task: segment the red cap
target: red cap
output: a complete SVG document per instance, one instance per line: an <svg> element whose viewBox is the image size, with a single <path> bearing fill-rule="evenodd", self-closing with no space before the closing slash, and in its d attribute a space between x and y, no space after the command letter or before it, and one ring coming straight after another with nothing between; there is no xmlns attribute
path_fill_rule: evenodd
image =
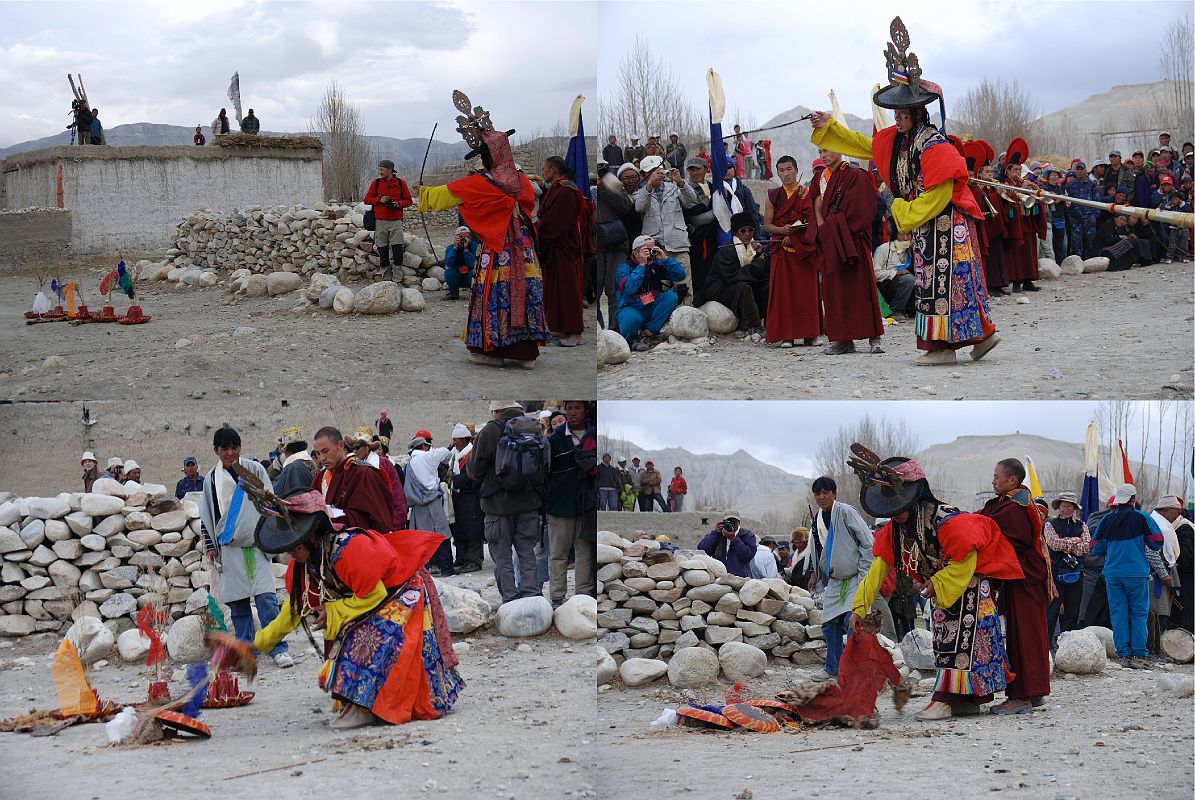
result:
<svg viewBox="0 0 1195 800"><path fill-rule="evenodd" d="M1164 175L1159 178L1159 183L1163 183L1173 185L1174 181L1173 177L1169 175Z"/></svg>
<svg viewBox="0 0 1195 800"><path fill-rule="evenodd" d="M812 163L812 169L824 168L824 163L820 157L815 159Z"/></svg>
<svg viewBox="0 0 1195 800"><path fill-rule="evenodd" d="M432 441L432 435L429 431L425 430L420 430L416 432L415 436L425 438L428 442Z"/></svg>

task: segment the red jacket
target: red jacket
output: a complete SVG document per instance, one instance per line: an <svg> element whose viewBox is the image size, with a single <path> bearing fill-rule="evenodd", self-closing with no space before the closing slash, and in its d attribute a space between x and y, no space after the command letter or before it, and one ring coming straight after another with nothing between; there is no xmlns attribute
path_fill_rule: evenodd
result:
<svg viewBox="0 0 1195 800"><path fill-rule="evenodd" d="M365 204L372 205L376 220L403 220L403 213L402 209L413 205L413 200L406 182L399 177L395 176L387 179L377 178L371 184L363 200ZM398 207L387 206L380 201L383 196L389 196L391 200L397 203Z"/></svg>
<svg viewBox="0 0 1195 800"><path fill-rule="evenodd" d="M682 495L687 494L687 483L683 477L674 476L669 487L669 494L676 495Z"/></svg>

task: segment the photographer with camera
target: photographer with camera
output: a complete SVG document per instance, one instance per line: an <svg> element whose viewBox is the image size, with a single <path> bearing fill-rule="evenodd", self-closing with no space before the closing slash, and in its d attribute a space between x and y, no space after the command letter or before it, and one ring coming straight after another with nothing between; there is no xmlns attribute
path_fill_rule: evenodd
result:
<svg viewBox="0 0 1195 800"><path fill-rule="evenodd" d="M631 260L621 265L616 272L617 303L613 318L617 330L635 351L642 352L651 349L651 344L635 341L645 328L650 338L655 338L679 304L678 292L663 287L664 281L679 281L684 279L684 269L677 260L666 253L651 237L640 235L633 242Z"/></svg>
<svg viewBox="0 0 1195 800"><path fill-rule="evenodd" d="M690 261L690 239L683 211L699 203L694 188L688 184L678 169L666 167L661 156L644 156L640 168L645 177L644 184L633 195L634 209L642 215L642 233L650 237L664 248L669 256L674 258L684 270L683 288L677 287L678 301L692 305L692 283Z"/></svg>
<svg viewBox="0 0 1195 800"><path fill-rule="evenodd" d="M471 287L473 271L480 242L467 226L461 226L456 229L453 242L445 249L444 264L444 279L447 285L447 292L443 299L448 300L456 300L460 298L459 292L461 288L467 289Z"/></svg>
<svg viewBox="0 0 1195 800"><path fill-rule="evenodd" d="M83 145L90 144L92 121L91 111L86 102L80 99L74 99L71 105L72 123L66 126L68 130L73 129L77 134L77 145Z"/></svg>
<svg viewBox="0 0 1195 800"><path fill-rule="evenodd" d="M412 196L406 182L396 175L394 161L386 159L379 161L378 176L371 184L363 200L364 204L372 205L376 224L373 240L374 247L379 256L383 280L390 280L393 276L393 268L397 267L401 271L405 249L403 237L403 209L413 205Z"/></svg>
<svg viewBox="0 0 1195 800"><path fill-rule="evenodd" d="M710 556L722 562L730 574L745 578L750 578L750 565L757 552L757 543L755 534L749 530L741 528L739 517L734 512L727 514L725 519L715 525L714 529L705 535L699 543L698 548Z"/></svg>

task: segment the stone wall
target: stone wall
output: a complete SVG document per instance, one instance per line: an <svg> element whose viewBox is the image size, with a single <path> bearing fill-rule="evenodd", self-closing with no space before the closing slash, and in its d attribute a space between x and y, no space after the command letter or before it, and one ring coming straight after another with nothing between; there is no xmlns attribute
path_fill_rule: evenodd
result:
<svg viewBox="0 0 1195 800"><path fill-rule="evenodd" d="M69 209L72 213L71 248L77 254L145 252L170 246L169 237L179 219L203 207L221 210L270 205L313 205L323 198L322 155L318 150L286 149L205 148L188 146L78 147L62 146L12 155L5 161L4 192L8 208L33 206Z"/></svg>
<svg viewBox="0 0 1195 800"><path fill-rule="evenodd" d="M202 552L197 494L178 501L160 485L121 484L102 477L89 493L62 493L52 497L10 497L0 504L0 636L20 636L36 632L61 630L73 619L85 616L102 618L115 635L133 626L136 610L151 603L169 613L172 620L203 613L207 606L209 574ZM285 565L276 564L275 577L284 575Z"/></svg>
<svg viewBox="0 0 1195 800"><path fill-rule="evenodd" d="M166 253L165 267L180 274L193 270L197 276L204 271L263 273L287 272L308 276L317 273L334 275L341 283L366 276L381 276L380 262L373 248L373 233L361 227L367 206L320 203L310 208L296 207L248 208L228 213L206 208L185 216L170 237L172 246ZM405 252L399 281L404 287L433 291L442 287L443 269L438 263L427 240L413 234L417 220L407 218L404 233Z"/></svg>
<svg viewBox="0 0 1195 800"><path fill-rule="evenodd" d="M741 643L758 652L759 675L768 658L812 668L824 662L825 646L819 609L808 591L779 579L751 580L727 574L724 565L703 553L681 550L674 553L661 549L658 542L647 540L632 543L609 531L598 532L598 642L619 666L632 658L667 662L680 650L699 646L718 655L727 643ZM718 658L711 662L711 681L719 675ZM743 677L724 669L734 681ZM688 682L673 680L674 685L684 685Z"/></svg>
<svg viewBox="0 0 1195 800"><path fill-rule="evenodd" d="M676 513L608 512L599 512L599 528L617 533L623 539L634 540L636 533L642 531L653 536L666 535L674 546L684 549L696 549L699 540L725 517L726 511L685 511ZM755 532L758 537L763 535L764 525L758 520L745 518L740 520L741 527Z"/></svg>

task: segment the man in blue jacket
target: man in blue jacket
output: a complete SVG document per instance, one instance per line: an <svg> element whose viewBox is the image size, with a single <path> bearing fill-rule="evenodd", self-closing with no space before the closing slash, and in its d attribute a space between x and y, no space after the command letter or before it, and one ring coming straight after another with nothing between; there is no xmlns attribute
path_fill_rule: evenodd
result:
<svg viewBox="0 0 1195 800"><path fill-rule="evenodd" d="M1147 627L1150 604L1149 597L1150 565L1146 550L1160 551L1164 538L1156 522L1135 507L1136 488L1131 484L1120 484L1112 501L1114 508L1101 518L1092 535L1091 554L1104 557L1103 571L1116 651L1124 668L1148 669Z"/></svg>
<svg viewBox="0 0 1195 800"><path fill-rule="evenodd" d="M713 530L706 534L698 544L699 549L724 564L729 574L745 578L750 577L750 564L757 550L756 537L754 533L740 527L740 520L736 514L730 512L724 520L718 523Z"/></svg>
<svg viewBox="0 0 1195 800"><path fill-rule="evenodd" d="M663 287L664 282L680 283L685 279L684 268L676 259L670 256L649 236L641 235L633 241L631 260L617 268L615 279L617 294L616 308L613 318L617 330L634 350L641 352L650 349L650 345L635 341L641 331L645 328L653 337L658 334L678 305L679 298L675 290Z"/></svg>

